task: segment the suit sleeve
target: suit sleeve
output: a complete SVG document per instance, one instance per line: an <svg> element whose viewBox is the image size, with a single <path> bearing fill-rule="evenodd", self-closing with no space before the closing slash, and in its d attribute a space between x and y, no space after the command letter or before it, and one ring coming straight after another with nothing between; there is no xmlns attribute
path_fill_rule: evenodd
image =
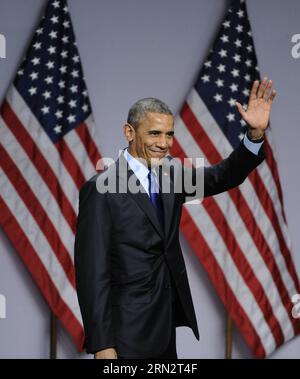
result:
<svg viewBox="0 0 300 379"><path fill-rule="evenodd" d="M77 293L83 321L85 333L85 345L87 353L92 353L110 347L116 347L114 336L110 292L110 287L111 277L110 270L111 266L110 261L110 243L112 228L112 222L106 196L97 192L95 180L86 183L80 191L79 204L79 212L77 224L77 231L75 241L75 268Z"/></svg>
<svg viewBox="0 0 300 379"><path fill-rule="evenodd" d="M253 153L244 146L242 142L228 157L217 164L197 170L193 169L192 178L193 176L193 183L201 183L201 194L206 197L218 194L229 190L241 184L251 172L253 170L265 159L265 155L264 144L260 149L257 155ZM197 197L196 192L184 193L184 202L192 200ZM202 177L202 180L198 179Z"/></svg>
<svg viewBox="0 0 300 379"><path fill-rule="evenodd" d="M258 155L253 153L245 147L243 141L229 156L229 157L217 164L209 167L205 167L204 172L204 197L218 194L231 189L241 184L251 172L253 170L265 159L264 144L260 149Z"/></svg>

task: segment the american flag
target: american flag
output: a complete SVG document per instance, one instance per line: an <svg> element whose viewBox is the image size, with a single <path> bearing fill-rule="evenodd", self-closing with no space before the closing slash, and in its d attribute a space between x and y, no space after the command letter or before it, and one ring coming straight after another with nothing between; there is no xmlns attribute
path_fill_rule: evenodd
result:
<svg viewBox="0 0 300 379"><path fill-rule="evenodd" d="M76 293L73 259L73 251L78 203L78 192L83 183L95 173L95 167L99 154L95 143L92 113L66 0L48 1L44 15L33 37L31 44L1 107L0 126L1 143L0 150L1 169L0 184L1 195L0 210L1 225L30 272L52 310L73 338L79 350L83 347L83 326Z"/></svg>
<svg viewBox="0 0 300 379"><path fill-rule="evenodd" d="M201 205L184 206L181 230L211 278L217 292L255 357L266 357L278 347L300 333L300 320L292 317L291 313L293 306L291 299L293 295L300 292L299 282L291 255L291 245L284 211L282 194L277 167L272 144L272 133L269 132L265 143L267 158L246 180L241 186L226 193L205 199ZM176 120L176 138L172 154L181 158L205 156L207 164L211 165L228 156L244 137L246 126L235 107L236 100L247 107L250 86L254 80L259 78L259 74L252 36L245 3L241 0L233 0L219 31L218 35L201 70L195 85L190 92Z"/></svg>

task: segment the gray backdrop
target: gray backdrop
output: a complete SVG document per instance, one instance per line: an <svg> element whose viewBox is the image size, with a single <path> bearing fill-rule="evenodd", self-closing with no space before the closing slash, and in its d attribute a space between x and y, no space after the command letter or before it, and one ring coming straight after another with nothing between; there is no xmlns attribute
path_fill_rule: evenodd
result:
<svg viewBox="0 0 300 379"><path fill-rule="evenodd" d="M116 157L119 148L126 146L121 127L126 117L128 108L138 98L149 96L159 97L167 102L175 112L179 109L194 80L217 30L228 2L224 0L69 0L69 6L98 130L99 146L103 155ZM278 92L271 119L274 135L288 223L292 238L295 262L300 275L300 212L299 201L300 117L299 95L300 87L300 59L293 59L291 55L291 36L300 32L300 2L296 0L283 1L277 0L248 0L248 8L261 74L272 78ZM47 358L49 353L49 311L25 268L1 230L0 235L0 292L7 297L7 319L0 319L0 358ZM184 240L182 241L201 338L200 343L195 339L190 329L182 327L177 329L177 345L179 358L223 358L224 352L225 312L205 273ZM0 59L0 99L2 99L8 86L12 79L44 5L45 0L0 0L0 33L5 34L7 42L7 59ZM83 354L77 354L68 335L59 327L58 346L58 356L62 358L87 357ZM273 353L272 358L300 358L300 336ZM249 350L240 336L235 332L233 355L236 359L252 357Z"/></svg>

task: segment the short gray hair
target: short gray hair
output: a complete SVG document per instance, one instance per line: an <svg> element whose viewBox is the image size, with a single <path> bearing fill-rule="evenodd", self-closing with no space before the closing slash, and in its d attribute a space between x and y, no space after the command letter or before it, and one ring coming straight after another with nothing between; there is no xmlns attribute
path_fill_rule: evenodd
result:
<svg viewBox="0 0 300 379"><path fill-rule="evenodd" d="M135 128L137 128L140 122L149 112L165 114L166 115L173 115L173 114L169 107L162 101L156 98L144 98L139 100L134 104L130 108L128 113L127 122Z"/></svg>

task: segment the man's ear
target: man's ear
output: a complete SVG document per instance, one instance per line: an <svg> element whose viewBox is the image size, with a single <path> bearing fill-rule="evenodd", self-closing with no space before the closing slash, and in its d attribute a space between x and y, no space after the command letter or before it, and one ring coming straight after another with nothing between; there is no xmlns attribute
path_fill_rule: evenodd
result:
<svg viewBox="0 0 300 379"><path fill-rule="evenodd" d="M128 142L129 142L133 141L134 137L135 131L133 127L133 126L128 123L127 122L124 126L124 134Z"/></svg>

